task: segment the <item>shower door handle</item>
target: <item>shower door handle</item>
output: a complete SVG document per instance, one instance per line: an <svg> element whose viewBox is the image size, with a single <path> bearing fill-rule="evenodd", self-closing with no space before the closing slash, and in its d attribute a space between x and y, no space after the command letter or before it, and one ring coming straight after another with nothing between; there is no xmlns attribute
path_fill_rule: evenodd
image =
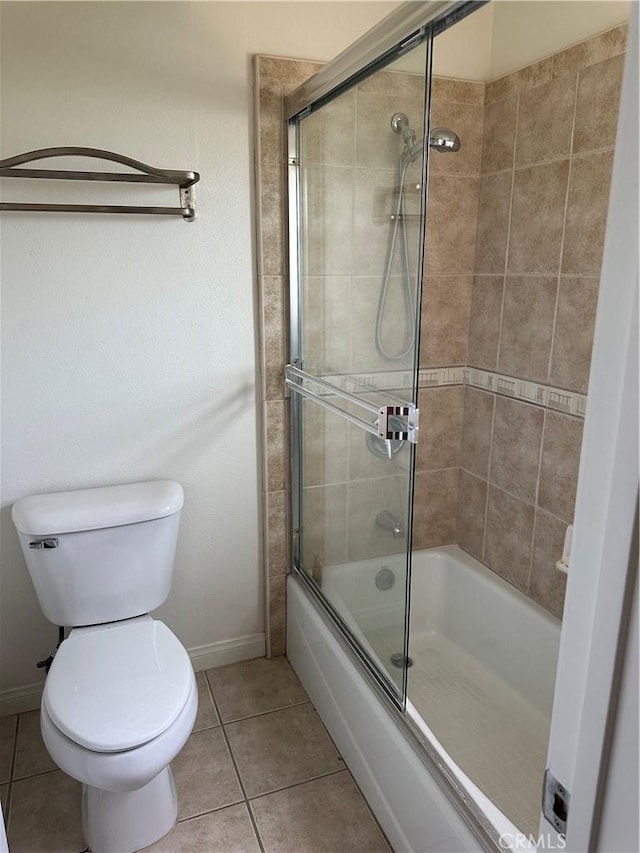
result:
<svg viewBox="0 0 640 853"><path fill-rule="evenodd" d="M360 398L323 378L314 376L293 365L287 365L285 369L285 386L296 394L313 401L322 407L336 414L383 441L405 440L415 444L418 440L419 422L419 409L411 403L404 403L400 405L379 407ZM354 414L330 401L333 396L360 408L367 419ZM399 424L407 428L398 431ZM373 423L368 419L372 416L376 418Z"/></svg>
<svg viewBox="0 0 640 853"><path fill-rule="evenodd" d="M388 441L397 440L404 440L417 444L419 428L419 409L412 405L402 406L383 406L378 409L378 438ZM397 430L398 419L406 426L406 430Z"/></svg>

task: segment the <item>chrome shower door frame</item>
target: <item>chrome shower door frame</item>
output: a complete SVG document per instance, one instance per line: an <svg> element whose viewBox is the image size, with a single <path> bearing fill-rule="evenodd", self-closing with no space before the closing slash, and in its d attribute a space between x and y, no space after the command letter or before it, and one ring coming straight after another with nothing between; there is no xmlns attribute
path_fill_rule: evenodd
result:
<svg viewBox="0 0 640 853"><path fill-rule="evenodd" d="M300 202L299 160L299 121L290 119L287 123L287 179L288 201L288 249L289 271L289 361L296 366L300 364L302 348L301 343L301 320L302 280L300 264L301 222ZM302 481L301 400L297 394L289 395L291 424L290 434L291 486L292 565L297 567L300 562L300 547L301 508L299 485Z"/></svg>

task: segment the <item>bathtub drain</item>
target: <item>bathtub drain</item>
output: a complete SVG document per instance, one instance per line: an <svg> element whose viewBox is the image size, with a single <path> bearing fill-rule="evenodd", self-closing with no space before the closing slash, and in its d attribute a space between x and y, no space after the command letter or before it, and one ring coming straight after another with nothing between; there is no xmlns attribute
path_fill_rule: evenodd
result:
<svg viewBox="0 0 640 853"><path fill-rule="evenodd" d="M391 664L398 668L407 668L413 666L413 660L409 657L400 652L391 655Z"/></svg>
<svg viewBox="0 0 640 853"><path fill-rule="evenodd" d="M392 588L395 582L395 573L387 566L383 566L375 577L375 584L378 590L383 591L387 591Z"/></svg>

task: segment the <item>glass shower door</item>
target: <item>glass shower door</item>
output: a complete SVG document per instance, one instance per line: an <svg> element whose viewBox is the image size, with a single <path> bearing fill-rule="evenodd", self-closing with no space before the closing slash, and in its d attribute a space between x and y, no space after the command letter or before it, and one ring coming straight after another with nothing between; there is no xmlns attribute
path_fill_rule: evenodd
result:
<svg viewBox="0 0 640 853"><path fill-rule="evenodd" d="M290 197L297 279L292 285L292 352L287 374L293 413L293 487L294 565L321 599L372 671L401 703L404 698L408 660L408 596L410 565L414 450L418 432L416 405L418 328L424 216L424 134L427 46L426 42L291 124Z"/></svg>

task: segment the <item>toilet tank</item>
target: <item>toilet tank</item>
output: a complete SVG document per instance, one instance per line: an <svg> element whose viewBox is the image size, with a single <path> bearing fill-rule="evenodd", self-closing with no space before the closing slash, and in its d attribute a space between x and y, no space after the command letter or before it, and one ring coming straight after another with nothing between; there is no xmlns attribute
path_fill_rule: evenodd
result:
<svg viewBox="0 0 640 853"><path fill-rule="evenodd" d="M170 590L180 516L184 498L181 485L172 481L145 482L32 496L20 499L12 507L12 517L42 611L52 623L70 627L105 623L138 616L156 608L166 600Z"/></svg>

